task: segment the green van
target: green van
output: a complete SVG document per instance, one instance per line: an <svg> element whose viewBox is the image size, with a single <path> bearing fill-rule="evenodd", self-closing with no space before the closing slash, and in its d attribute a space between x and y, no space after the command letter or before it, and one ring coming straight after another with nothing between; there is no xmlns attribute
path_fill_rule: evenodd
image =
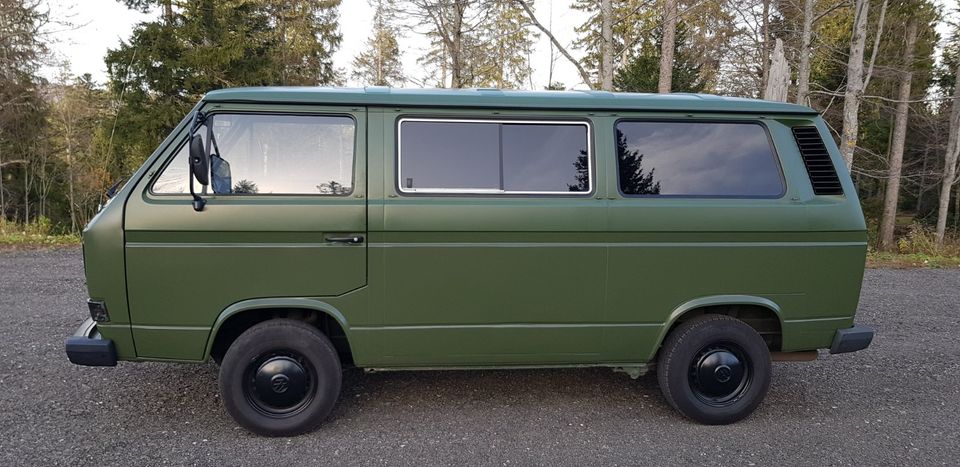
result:
<svg viewBox="0 0 960 467"><path fill-rule="evenodd" d="M655 368L666 401L684 415L704 424L726 424L747 417L765 397L771 377L771 360L815 360L818 348L840 353L865 349L874 331L854 324L867 248L864 219L850 178L822 118L807 106L690 94L648 95L599 92L514 92L491 89L449 90L250 88L212 91L182 121L87 227L83 239L90 317L66 343L68 358L76 364L110 366L119 361L219 362L223 404L241 426L262 435L290 435L313 430L329 414L339 394L343 366L377 370L604 366L636 376Z"/></svg>

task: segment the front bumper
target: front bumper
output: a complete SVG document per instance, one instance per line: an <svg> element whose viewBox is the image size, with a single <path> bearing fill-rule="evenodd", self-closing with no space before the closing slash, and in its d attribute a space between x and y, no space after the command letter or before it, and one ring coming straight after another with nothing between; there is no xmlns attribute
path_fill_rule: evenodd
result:
<svg viewBox="0 0 960 467"><path fill-rule="evenodd" d="M837 330L830 348L830 353L833 354L853 352L865 349L869 346L872 341L874 335L874 331L871 327L862 325L856 325L850 328L842 329Z"/></svg>
<svg viewBox="0 0 960 467"><path fill-rule="evenodd" d="M103 339L97 329L96 324L91 318L87 318L80 326L72 337L67 338L65 343L66 351L69 361L77 365L92 366L115 366L117 362L117 356L115 347L112 340Z"/></svg>

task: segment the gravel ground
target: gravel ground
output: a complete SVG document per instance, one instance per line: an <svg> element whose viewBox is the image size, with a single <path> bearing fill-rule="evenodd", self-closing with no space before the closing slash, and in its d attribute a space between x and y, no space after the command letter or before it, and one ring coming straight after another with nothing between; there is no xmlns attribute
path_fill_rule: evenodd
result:
<svg viewBox="0 0 960 467"><path fill-rule="evenodd" d="M816 362L775 364L771 390L764 404L749 419L728 427L700 426L679 417L662 399L652 374L635 381L605 369L363 373L347 371L340 401L330 420L314 433L295 438L261 439L237 427L225 412L217 392L216 366L125 362L114 368L87 368L68 364L62 344L86 315L81 256L78 249L0 253L0 416L0 465L158 465L313 465L323 462L340 464L615 465L621 464L816 465L957 464L960 445L960 270L867 270L858 321L875 325L879 334L870 350L839 356L822 355Z"/></svg>

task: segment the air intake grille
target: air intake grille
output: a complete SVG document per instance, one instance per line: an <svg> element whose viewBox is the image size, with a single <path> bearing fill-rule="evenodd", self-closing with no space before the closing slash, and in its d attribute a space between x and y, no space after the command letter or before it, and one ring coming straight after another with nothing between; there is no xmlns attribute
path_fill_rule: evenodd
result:
<svg viewBox="0 0 960 467"><path fill-rule="evenodd" d="M793 133L814 190L815 195L839 195L844 193L835 168L825 145L816 127L808 126L792 127Z"/></svg>

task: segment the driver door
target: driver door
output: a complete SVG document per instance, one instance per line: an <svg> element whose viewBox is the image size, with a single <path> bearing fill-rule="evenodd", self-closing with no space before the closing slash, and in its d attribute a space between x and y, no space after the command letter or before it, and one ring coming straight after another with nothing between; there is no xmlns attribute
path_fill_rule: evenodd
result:
<svg viewBox="0 0 960 467"><path fill-rule="evenodd" d="M201 212L194 210L189 192L187 134L182 135L181 144L155 162L155 167L142 179L128 201L125 214L125 241L128 291L133 335L139 357L190 360L202 359L207 336L218 315L230 305L248 299L271 297L312 297L340 295L366 285L366 216L365 135L366 113L364 109L294 107L265 110L262 106L240 105L233 107L218 106L207 112L207 121L197 134L213 136L214 146L227 164L215 164L211 187L195 187L207 203Z"/></svg>

